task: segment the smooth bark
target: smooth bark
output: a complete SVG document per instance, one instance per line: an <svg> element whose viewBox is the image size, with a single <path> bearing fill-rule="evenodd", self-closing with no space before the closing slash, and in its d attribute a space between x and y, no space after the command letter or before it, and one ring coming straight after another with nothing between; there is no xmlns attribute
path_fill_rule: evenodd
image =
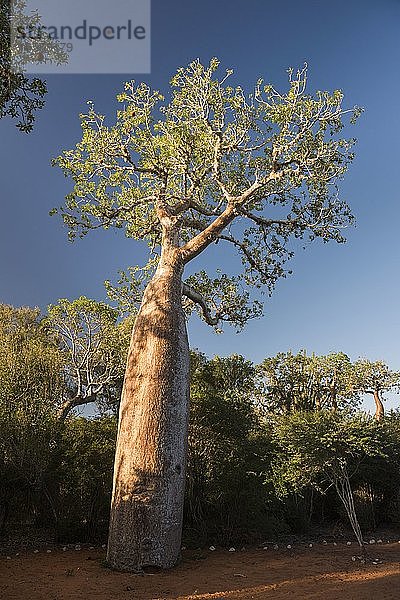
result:
<svg viewBox="0 0 400 600"><path fill-rule="evenodd" d="M374 390L373 395L376 409L375 412L375 418L377 421L381 421L384 417L384 407L381 399L379 394L379 390Z"/></svg>
<svg viewBox="0 0 400 600"><path fill-rule="evenodd" d="M189 391L189 351L185 318L182 308L182 280L183 264L178 249L162 254L157 271L145 291L141 307L135 322L128 357L120 410L107 560L110 566L117 569L139 572L146 566L171 567L178 561L180 555L186 459Z"/></svg>

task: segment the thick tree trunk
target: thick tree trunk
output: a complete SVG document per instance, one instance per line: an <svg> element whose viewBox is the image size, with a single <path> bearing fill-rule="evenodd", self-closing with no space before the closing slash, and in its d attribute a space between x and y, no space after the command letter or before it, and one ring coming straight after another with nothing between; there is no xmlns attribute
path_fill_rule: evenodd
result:
<svg viewBox="0 0 400 600"><path fill-rule="evenodd" d="M374 390L373 394L376 408L375 413L375 418L377 421L381 421L384 417L384 407L381 399L378 390Z"/></svg>
<svg viewBox="0 0 400 600"><path fill-rule="evenodd" d="M189 349L181 297L181 281L183 268L177 253L171 252L169 257L162 257L156 273L146 289L141 307L135 323L130 346L121 403L114 475L114 483L107 559L110 566L119 570L140 571L146 566L171 567L178 561L180 554L186 460L189 389Z"/></svg>

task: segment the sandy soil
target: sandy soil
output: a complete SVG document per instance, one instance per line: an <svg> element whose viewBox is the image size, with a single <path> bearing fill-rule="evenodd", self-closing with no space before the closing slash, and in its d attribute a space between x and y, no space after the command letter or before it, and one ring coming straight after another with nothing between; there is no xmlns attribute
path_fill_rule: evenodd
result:
<svg viewBox="0 0 400 600"><path fill-rule="evenodd" d="M245 600L280 599L368 600L400 600L400 543L374 545L368 549L371 559L379 558L382 562L376 565L371 562L364 566L358 561L352 561L352 555L357 554L355 545L320 545L308 548L258 550L250 549L233 552L227 550L184 552L182 563L172 571L140 576L112 571L104 567L105 550L101 549L66 550L56 549L49 552L42 550L38 553L26 552L16 556L0 556L0 600L195 600L217 599Z"/></svg>

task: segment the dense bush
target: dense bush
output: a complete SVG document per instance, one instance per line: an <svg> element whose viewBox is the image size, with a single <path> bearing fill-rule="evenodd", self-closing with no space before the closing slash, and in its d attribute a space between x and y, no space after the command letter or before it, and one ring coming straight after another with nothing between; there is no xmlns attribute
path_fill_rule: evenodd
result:
<svg viewBox="0 0 400 600"><path fill-rule="evenodd" d="M270 461L271 446L268 438L260 428L254 400L255 392L255 371L253 365L242 357L233 355L230 359L217 357L209 361L200 356L192 358L191 399L188 468L185 514L185 531L188 538L194 537L198 540L210 539L223 543L233 543L236 539L256 538L264 536L271 532L271 525L267 512L266 495L263 480Z"/></svg>
<svg viewBox="0 0 400 600"><path fill-rule="evenodd" d="M325 410L310 409L299 411L288 402L286 410L276 409L262 395L269 392L265 382L265 366L260 370L241 356L208 359L200 353L192 353L190 426L184 528L185 540L197 546L204 543L235 544L245 542L262 542L283 534L300 534L322 526L336 532L349 528L346 512L334 492L331 475L335 460L343 451L359 522L364 529L400 526L400 412L390 412L380 423L354 410L354 403L350 403L351 410L335 410L331 403ZM91 419L71 413L65 420L58 418L65 382L65 357L51 332L40 319L38 311L0 306L0 527L4 530L28 526L51 527L60 542L87 541L104 542L107 535L117 421L111 404L103 403L101 415ZM325 360L324 365L336 360L336 355ZM327 380L332 389L332 383L324 374L323 385ZM278 378L272 392L277 396L277 387ZM287 391L287 375L282 390ZM342 391L341 404L345 404Z"/></svg>
<svg viewBox="0 0 400 600"><path fill-rule="evenodd" d="M35 518L43 496L47 495L46 479L56 443L57 422L55 412L61 389L62 359L51 336L41 325L38 319L39 311L28 308L16 309L10 306L0 305L0 528L3 529L8 519L18 521L22 519Z"/></svg>
<svg viewBox="0 0 400 600"><path fill-rule="evenodd" d="M55 493L57 504L57 531L60 541L69 542L77 540L84 541L102 541L107 537L112 485L112 479L117 423L115 417L108 416L96 419L72 418L67 421L62 431L59 447L59 458L55 480L56 484Z"/></svg>

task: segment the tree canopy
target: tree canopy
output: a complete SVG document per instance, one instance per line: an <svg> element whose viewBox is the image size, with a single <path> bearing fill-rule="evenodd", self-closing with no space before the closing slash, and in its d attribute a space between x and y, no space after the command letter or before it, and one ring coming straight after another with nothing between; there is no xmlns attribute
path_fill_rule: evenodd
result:
<svg viewBox="0 0 400 600"><path fill-rule="evenodd" d="M65 418L69 411L78 406L91 402L118 404L121 390L131 326L130 322L117 323L118 312L107 304L83 297L71 301L61 298L57 304L49 306L46 323L57 336L59 347L65 360L64 377L65 386L59 414L61 418Z"/></svg>
<svg viewBox="0 0 400 600"><path fill-rule="evenodd" d="M358 387L361 393L369 394L373 395L376 407L375 417L379 420L384 416L384 406L382 402L383 398L382 393L391 391L398 393L400 388L400 373L392 370L385 361L381 360L374 361L364 358L359 358L354 365Z"/></svg>
<svg viewBox="0 0 400 600"><path fill-rule="evenodd" d="M349 357L342 352L319 356L315 354L307 355L306 351L301 351L295 355L290 351L286 353L279 353L275 356L264 359L259 368L264 381L265 388L265 405L268 411L286 412L310 410L326 408L339 408L348 407L358 402L360 390L358 386L359 381Z"/></svg>
<svg viewBox="0 0 400 600"><path fill-rule="evenodd" d="M377 410L375 415L379 420L384 413L381 395L384 391L399 391L399 373L393 370L382 360L357 359L354 363L344 352L333 353L326 355L307 354L304 349L296 354L279 352L275 357L268 357L259 365L258 369L263 381L264 408L271 412L287 412L332 409L354 408L360 403L364 394L373 394Z"/></svg>
<svg viewBox="0 0 400 600"><path fill-rule="evenodd" d="M81 115L82 139L74 149L65 151L54 161L75 184L61 211L71 239L92 229L115 227L123 229L128 237L146 242L149 247L149 258L155 267L163 245L179 246L182 263L187 264L211 244L219 243L233 247L242 265L235 274L201 272L192 275L182 284L188 312L197 309L204 320L214 327L226 319L241 328L249 318L260 315L261 305L251 297L250 288L261 287L271 292L277 280L285 274L285 262L294 254L288 243L290 238L345 241L340 231L354 220L349 207L339 195L338 184L352 159L354 140L339 137L347 115L353 123L361 109L343 109L343 93L322 91L312 96L307 91L307 67L295 72L290 69L288 91L281 92L259 79L250 93L230 83L232 71L228 70L218 78L219 61L213 58L207 66L197 60L178 70L172 79L170 97L166 100L162 94L143 83L128 82L118 98L121 104L113 125L89 103L88 113Z"/></svg>

